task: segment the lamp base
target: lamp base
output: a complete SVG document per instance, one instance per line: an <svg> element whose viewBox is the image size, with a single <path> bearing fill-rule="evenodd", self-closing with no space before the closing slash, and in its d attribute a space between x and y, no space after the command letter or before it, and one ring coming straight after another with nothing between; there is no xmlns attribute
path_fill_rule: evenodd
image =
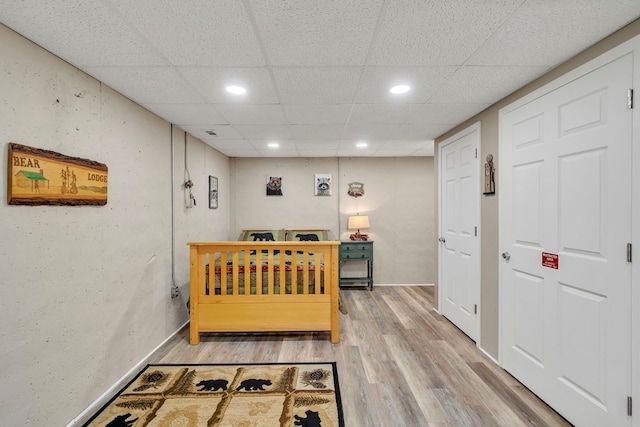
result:
<svg viewBox="0 0 640 427"><path fill-rule="evenodd" d="M368 235L366 234L360 233L359 230L357 232L350 235L350 240L355 241L367 241L368 239Z"/></svg>

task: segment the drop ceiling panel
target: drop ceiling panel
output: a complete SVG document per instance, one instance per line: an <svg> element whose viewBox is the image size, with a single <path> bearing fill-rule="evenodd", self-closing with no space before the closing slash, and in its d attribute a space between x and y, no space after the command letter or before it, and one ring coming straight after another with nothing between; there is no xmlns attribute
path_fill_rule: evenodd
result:
<svg viewBox="0 0 640 427"><path fill-rule="evenodd" d="M347 121L351 108L350 104L315 105L306 105L288 104L282 107L289 123L293 125L308 124L342 124Z"/></svg>
<svg viewBox="0 0 640 427"><path fill-rule="evenodd" d="M303 140L316 139L314 140L323 139L341 139L344 125L320 124L318 125L295 125L290 127L292 132L293 138Z"/></svg>
<svg viewBox="0 0 640 427"><path fill-rule="evenodd" d="M212 66L258 66L266 64L243 2L231 0L221 1L191 0L186 3L172 0L109 0L121 14L122 18L128 21L163 55L174 65L189 66L207 65Z"/></svg>
<svg viewBox="0 0 640 427"><path fill-rule="evenodd" d="M167 120L182 127L188 125L196 125L208 123L223 124L228 124L228 121L218 113L214 106L207 104L159 104L147 103L142 106Z"/></svg>
<svg viewBox="0 0 640 427"><path fill-rule="evenodd" d="M611 22L617 22L618 28L635 19L640 13L640 2L624 0L603 1L599 0L568 0L553 2L542 0L531 0L524 3L503 26L498 29L466 62L470 65L529 65L552 66L558 64L582 51L586 45L592 45L612 32Z"/></svg>
<svg viewBox="0 0 640 427"><path fill-rule="evenodd" d="M258 30L263 42L270 64L274 66L321 66L364 65L382 5L384 0L325 0L319 1L297 0L271 2L263 1L250 1Z"/></svg>
<svg viewBox="0 0 640 427"><path fill-rule="evenodd" d="M201 93L210 103L219 104L229 103L234 104L248 103L253 104L275 104L279 101L273 81L269 72L266 67L254 68L241 68L233 67L229 68L213 67L187 67L179 69L184 79ZM236 85L244 87L248 92L243 95L232 95L225 90L228 85Z"/></svg>
<svg viewBox="0 0 640 427"><path fill-rule="evenodd" d="M188 84L183 81L177 70L173 68L157 67L88 67L85 71L127 97L140 104L152 103L183 104L192 103L201 104L207 101Z"/></svg>
<svg viewBox="0 0 640 427"><path fill-rule="evenodd" d="M359 67L317 68L304 67L306 68L275 68L273 71L281 102L285 104L350 104L353 100L357 89L361 71Z"/></svg>
<svg viewBox="0 0 640 427"><path fill-rule="evenodd" d="M399 125L391 124L357 124L355 125L347 125L344 130L343 137L344 140L357 140L372 141L375 139L385 140L391 137L396 131Z"/></svg>
<svg viewBox="0 0 640 427"><path fill-rule="evenodd" d="M411 117L407 120L406 124L445 124L454 125L462 122L468 118L488 108L491 104L487 103L428 103L420 106Z"/></svg>
<svg viewBox="0 0 640 427"><path fill-rule="evenodd" d="M283 125L287 123L281 106L276 104L272 105L249 105L227 104L220 104L215 107L220 114L224 117L231 123L238 125Z"/></svg>
<svg viewBox="0 0 640 427"><path fill-rule="evenodd" d="M199 125L181 125L180 127L197 138L215 141L216 140L239 140L244 139L244 136L239 133L233 126L227 125L215 125L211 126ZM212 131L217 134L214 136L208 134L207 131Z"/></svg>
<svg viewBox="0 0 640 427"><path fill-rule="evenodd" d="M349 125L364 124L401 124L408 120L413 115L415 111L421 107L421 104L354 104L349 121Z"/></svg>
<svg viewBox="0 0 640 427"><path fill-rule="evenodd" d="M531 66L527 67L467 66L459 69L430 100L432 103L492 103L499 100L548 71L548 67Z"/></svg>
<svg viewBox="0 0 640 427"><path fill-rule="evenodd" d="M91 66L111 66L115 64L152 66L150 65L170 65L146 40L106 3L99 0L52 0L48 1L19 1L3 2L0 12L0 22L6 25L70 63L80 68Z"/></svg>
<svg viewBox="0 0 640 427"><path fill-rule="evenodd" d="M388 138L394 140L425 140L424 135L430 135L435 134L440 135L454 127L453 125L443 124L419 123L406 123L395 128L395 132Z"/></svg>
<svg viewBox="0 0 640 427"><path fill-rule="evenodd" d="M364 69L356 97L354 102L361 104L374 104L387 103L391 105L396 105L404 103L424 103L454 74L458 67L447 66L443 67L368 67ZM403 94L394 95L389 92L390 88L399 84L405 84L411 86L411 91Z"/></svg>
<svg viewBox="0 0 640 427"><path fill-rule="evenodd" d="M370 64L379 65L462 65L470 55L474 53L509 17L525 1L485 0L452 1L430 0L392 0L387 3L386 15L381 17L381 24L378 38L372 49Z"/></svg>
<svg viewBox="0 0 640 427"><path fill-rule="evenodd" d="M233 127L249 141L256 140L262 140L266 139L273 140L278 140L293 139L292 131L289 126L285 125L238 125Z"/></svg>

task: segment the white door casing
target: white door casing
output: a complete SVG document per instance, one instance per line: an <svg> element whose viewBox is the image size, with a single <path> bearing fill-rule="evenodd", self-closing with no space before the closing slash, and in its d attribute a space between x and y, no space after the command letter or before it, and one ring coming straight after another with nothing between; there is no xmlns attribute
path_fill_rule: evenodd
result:
<svg viewBox="0 0 640 427"><path fill-rule="evenodd" d="M439 146L439 289L439 311L472 339L478 343L480 336L480 232L480 171L478 155L480 143L480 123L476 124L443 141Z"/></svg>
<svg viewBox="0 0 640 427"><path fill-rule="evenodd" d="M631 418L627 416L627 396L631 396L631 267L626 258L626 244L631 241L631 207L632 111L627 106L627 92L633 84L633 55L628 54L607 63L538 97L504 108L500 114L500 245L503 257L500 267L500 359L501 365L574 424L584 426L631 425Z"/></svg>

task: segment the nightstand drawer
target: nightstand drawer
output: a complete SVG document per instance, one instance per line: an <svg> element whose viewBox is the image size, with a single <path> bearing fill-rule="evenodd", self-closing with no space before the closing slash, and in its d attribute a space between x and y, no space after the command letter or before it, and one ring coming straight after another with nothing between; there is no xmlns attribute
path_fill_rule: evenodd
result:
<svg viewBox="0 0 640 427"><path fill-rule="evenodd" d="M361 250L363 249L360 249L356 250L347 250L340 253L340 258L343 259L361 259L370 258L371 256L371 251L367 249Z"/></svg>
<svg viewBox="0 0 640 427"><path fill-rule="evenodd" d="M364 259L372 257L372 244L360 244L362 243L346 244L342 243L340 250L340 259Z"/></svg>

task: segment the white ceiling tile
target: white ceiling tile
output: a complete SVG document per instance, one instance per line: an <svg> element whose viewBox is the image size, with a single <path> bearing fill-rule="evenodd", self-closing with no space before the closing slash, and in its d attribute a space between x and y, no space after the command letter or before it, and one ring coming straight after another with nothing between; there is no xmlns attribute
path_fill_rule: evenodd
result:
<svg viewBox="0 0 640 427"><path fill-rule="evenodd" d="M183 81L176 69L157 67L88 67L87 72L110 87L140 104L164 103L168 104L191 103L201 104L207 101L189 85Z"/></svg>
<svg viewBox="0 0 640 427"><path fill-rule="evenodd" d="M226 149L224 150L218 150L223 154L231 158L237 157L238 158L246 158L259 157L259 158L263 157L261 153L254 149L249 149L245 150L239 149Z"/></svg>
<svg viewBox="0 0 640 427"><path fill-rule="evenodd" d="M404 150L413 151L426 148L425 147L433 146L433 140L405 141L407 140L387 140L380 148L380 150Z"/></svg>
<svg viewBox="0 0 640 427"><path fill-rule="evenodd" d="M548 69L547 67L525 66L500 67L496 66L466 66L460 68L440 89L430 100L431 103L493 103L503 98L527 83L544 74Z"/></svg>
<svg viewBox="0 0 640 427"><path fill-rule="evenodd" d="M349 125L364 124L400 124L408 120L421 105L419 104L354 104L349 120Z"/></svg>
<svg viewBox="0 0 640 427"><path fill-rule="evenodd" d="M286 125L237 125L233 127L248 140L284 140L293 138L290 127Z"/></svg>
<svg viewBox="0 0 640 427"><path fill-rule="evenodd" d="M206 67L187 67L178 69L185 80L195 88L210 102L216 104L228 103L235 104L274 104L279 102L278 97L269 71L265 67L255 68L228 68ZM228 85L235 85L244 87L248 92L243 95L232 95L225 90Z"/></svg>
<svg viewBox="0 0 640 427"><path fill-rule="evenodd" d="M186 2L178 2L171 0L109 0L118 10L124 19L128 21L174 65L189 66L215 65L220 66L258 66L266 64L259 44L243 2L234 0L190 0Z"/></svg>
<svg viewBox="0 0 640 427"><path fill-rule="evenodd" d="M363 140L368 141L376 139L388 139L395 133L399 125L391 124L390 125L384 124L360 124L356 125L347 125L344 130L343 139L352 140Z"/></svg>
<svg viewBox="0 0 640 427"><path fill-rule="evenodd" d="M385 17L383 15L377 40L373 47L369 64L378 65L462 65L518 7L522 4L525 0L476 0L454 1L428 0L390 0L387 4Z"/></svg>
<svg viewBox="0 0 640 427"><path fill-rule="evenodd" d="M398 126L390 139L395 140L424 140L433 139L432 135L441 135L453 127L453 124L441 124L419 123L405 123L405 124Z"/></svg>
<svg viewBox="0 0 640 427"><path fill-rule="evenodd" d="M239 133L233 126L227 125L211 125L207 126L199 125L181 125L180 127L194 136L202 140L212 141L219 140L235 140L244 139L244 136ZM209 135L206 131L212 131L216 133L216 135Z"/></svg>
<svg viewBox="0 0 640 427"><path fill-rule="evenodd" d="M335 125L322 124L318 125L295 125L290 127L294 138L299 139L339 139L342 135L344 127L343 125Z"/></svg>
<svg viewBox="0 0 640 427"><path fill-rule="evenodd" d="M353 101L357 88L361 72L361 68L350 67L346 68L275 68L273 71L282 104L348 104Z"/></svg>
<svg viewBox="0 0 640 427"><path fill-rule="evenodd" d="M399 103L426 103L442 84L455 73L457 67L449 66L445 67L380 67L376 68L366 67L363 72L354 103L373 104L388 103L393 105ZM410 86L411 90L407 93L395 95L389 92L390 88L399 84L405 84Z"/></svg>
<svg viewBox="0 0 640 427"><path fill-rule="evenodd" d="M467 119L489 107L492 104L486 103L483 104L479 103L438 103L428 103L420 107L407 121L408 124L418 124L422 123L455 125L461 123Z"/></svg>
<svg viewBox="0 0 640 427"><path fill-rule="evenodd" d="M283 109L289 123L293 125L314 124L344 124L347 120L351 107L349 104L329 105L288 105L283 105Z"/></svg>
<svg viewBox="0 0 640 427"><path fill-rule="evenodd" d="M168 61L147 42L137 31L122 20L120 15L115 12L103 2L99 0L49 0L47 1L19 1L4 2L0 8L0 22L80 68L91 66L111 66L115 64L135 66L169 65Z"/></svg>
<svg viewBox="0 0 640 427"><path fill-rule="evenodd" d="M296 0L274 2L258 1L250 2L259 32L262 38L270 65L278 66L308 66L363 65L365 61L383 2L382 0L326 0L318 1Z"/></svg>
<svg viewBox="0 0 640 427"><path fill-rule="evenodd" d="M214 106L207 104L159 104L147 103L142 106L171 123L181 126L190 125L196 125L205 123L228 124L228 121L217 112Z"/></svg>
<svg viewBox="0 0 640 427"><path fill-rule="evenodd" d="M256 148L246 140L224 140L208 139L202 141L204 142L220 151L235 150L252 150Z"/></svg>
<svg viewBox="0 0 640 427"><path fill-rule="evenodd" d="M328 150L320 149L298 149L299 157L336 157L337 153L337 149L326 149Z"/></svg>
<svg viewBox="0 0 640 427"><path fill-rule="evenodd" d="M467 65L534 65L551 67L559 64L610 34L613 28L620 27L636 18L640 12L640 2L624 0L567 0L552 2L545 0L527 0L469 59Z"/></svg>
<svg viewBox="0 0 640 427"><path fill-rule="evenodd" d="M262 151L266 151L283 152L297 149L295 141L289 140L252 140L250 144L257 149ZM269 147L269 143L278 143L279 147L275 148Z"/></svg>
<svg viewBox="0 0 640 427"><path fill-rule="evenodd" d="M239 125L279 125L286 124L286 119L280 105L248 105L226 104L221 104L216 107L219 113L230 122Z"/></svg>

